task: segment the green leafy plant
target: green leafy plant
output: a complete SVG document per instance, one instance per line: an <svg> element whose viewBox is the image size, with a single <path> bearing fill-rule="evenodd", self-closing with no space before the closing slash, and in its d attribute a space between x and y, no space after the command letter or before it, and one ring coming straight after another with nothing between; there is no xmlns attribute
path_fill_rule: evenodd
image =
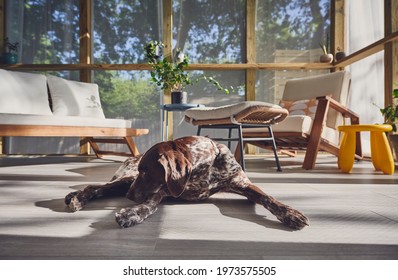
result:
<svg viewBox="0 0 398 280"><path fill-rule="evenodd" d="M164 47L164 44L160 42L152 42L152 41L145 46L146 56L148 63L153 69L151 72L151 79L156 85L165 90L178 91L182 90L185 85L193 84L187 72L184 71L184 67L188 67L189 62L187 57L179 50L177 50L176 55L177 59L174 63L173 58L169 59L165 57L161 59L162 55L162 51Z"/></svg>
<svg viewBox="0 0 398 280"><path fill-rule="evenodd" d="M164 45L162 42L152 41L145 46L145 56L149 64L152 68L151 75L151 80L162 89L174 91L181 91L186 85L190 85L200 80L201 78L208 82L226 94L229 94L230 90L224 87L214 78L203 75L199 78L192 81L192 80L189 74L186 70L189 66L189 58L178 49L176 50L175 59L163 57L163 51ZM233 86L229 88L233 91Z"/></svg>
<svg viewBox="0 0 398 280"><path fill-rule="evenodd" d="M393 132L397 132L397 123L396 123L398 119L398 88L397 88L393 90L392 95L393 98L392 103L384 108L380 108L380 111L385 118L386 122L387 123L391 125L393 129Z"/></svg>
<svg viewBox="0 0 398 280"><path fill-rule="evenodd" d="M327 48L325 44L320 44L322 43L319 44L324 54L327 55L328 53L328 52Z"/></svg>

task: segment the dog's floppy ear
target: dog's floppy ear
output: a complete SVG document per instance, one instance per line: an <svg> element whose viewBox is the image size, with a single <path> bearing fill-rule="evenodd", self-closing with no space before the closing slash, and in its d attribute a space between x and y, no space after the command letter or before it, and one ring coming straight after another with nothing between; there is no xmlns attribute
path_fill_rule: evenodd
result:
<svg viewBox="0 0 398 280"><path fill-rule="evenodd" d="M172 151L168 151L159 157L159 162L163 165L165 172L165 181L167 185L169 191L173 197L178 197L182 194L185 189L191 174L192 169L192 165L184 155L180 152Z"/></svg>

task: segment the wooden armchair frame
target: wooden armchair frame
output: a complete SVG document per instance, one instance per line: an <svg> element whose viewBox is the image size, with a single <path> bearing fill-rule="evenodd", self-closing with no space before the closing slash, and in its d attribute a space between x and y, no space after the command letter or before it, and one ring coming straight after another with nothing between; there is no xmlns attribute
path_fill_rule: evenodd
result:
<svg viewBox="0 0 398 280"><path fill-rule="evenodd" d="M310 134L297 132L274 132L275 141L278 149L295 150L306 150L303 166L304 169L309 170L314 168L317 156L319 151L325 151L337 156L339 152L339 147L322 138L323 129L326 124L328 110L330 109L335 110L345 118L349 118L352 125L353 124L359 124L359 116L355 113L332 98L328 96L317 97L318 103ZM268 143L260 141L251 141L250 138L264 137L265 132L250 132L243 130L244 145L251 144L263 148L270 149ZM357 133L356 158L362 158L362 152L360 138L360 134Z"/></svg>

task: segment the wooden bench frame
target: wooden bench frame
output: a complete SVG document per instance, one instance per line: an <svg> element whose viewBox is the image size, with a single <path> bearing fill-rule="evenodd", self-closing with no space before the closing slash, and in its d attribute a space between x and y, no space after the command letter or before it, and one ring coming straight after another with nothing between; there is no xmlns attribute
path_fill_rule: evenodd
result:
<svg viewBox="0 0 398 280"><path fill-rule="evenodd" d="M135 137L148 134L150 130L146 129L125 128L105 127L81 126L67 126L45 125L20 125L0 124L0 136L4 137L11 136L23 136L27 137L31 136L36 137L83 137L90 143L93 150L98 158L102 158L103 155L135 156L139 154L138 150L133 139ZM102 150L99 147L97 143L108 143L125 144L128 146L130 153L118 152Z"/></svg>

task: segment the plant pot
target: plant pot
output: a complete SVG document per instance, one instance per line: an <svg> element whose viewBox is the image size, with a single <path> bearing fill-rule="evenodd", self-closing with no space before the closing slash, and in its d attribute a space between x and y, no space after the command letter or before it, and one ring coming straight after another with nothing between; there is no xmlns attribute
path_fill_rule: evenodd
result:
<svg viewBox="0 0 398 280"><path fill-rule="evenodd" d="M187 102L187 92L179 91L172 91L171 94L171 103L174 104L186 104Z"/></svg>
<svg viewBox="0 0 398 280"><path fill-rule="evenodd" d="M393 148L393 152L395 155L395 160L397 163L398 159L398 134L392 134L390 135L389 136L390 143L391 145L392 150Z"/></svg>
<svg viewBox="0 0 398 280"><path fill-rule="evenodd" d="M13 53L3 53L2 58L2 63L7 64L16 64L18 61L18 55Z"/></svg>
<svg viewBox="0 0 398 280"><path fill-rule="evenodd" d="M340 61L342 59L346 57L346 56L345 52L337 52L335 56L336 61Z"/></svg>
<svg viewBox="0 0 398 280"><path fill-rule="evenodd" d="M331 54L324 54L320 56L320 62L325 63L331 63L333 60L333 55Z"/></svg>

